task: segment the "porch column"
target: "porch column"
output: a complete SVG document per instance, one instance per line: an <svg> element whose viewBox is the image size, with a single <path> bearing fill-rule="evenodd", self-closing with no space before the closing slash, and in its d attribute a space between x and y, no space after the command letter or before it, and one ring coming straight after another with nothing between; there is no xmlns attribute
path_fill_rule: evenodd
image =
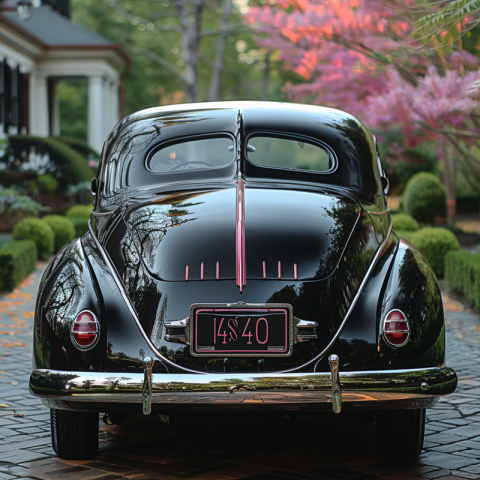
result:
<svg viewBox="0 0 480 480"><path fill-rule="evenodd" d="M33 94L30 98L31 128L29 134L44 137L49 136L49 118L48 97L47 78L44 76L36 75L32 75L30 90Z"/></svg>
<svg viewBox="0 0 480 480"><path fill-rule="evenodd" d="M117 124L120 119L119 116L120 115L119 110L119 80L117 79L113 81L112 86L111 92L112 98L112 128Z"/></svg>
<svg viewBox="0 0 480 480"><path fill-rule="evenodd" d="M100 152L102 148L105 136L104 111L105 104L104 99L104 79L99 76L91 76L89 80L88 109L88 142L90 146Z"/></svg>

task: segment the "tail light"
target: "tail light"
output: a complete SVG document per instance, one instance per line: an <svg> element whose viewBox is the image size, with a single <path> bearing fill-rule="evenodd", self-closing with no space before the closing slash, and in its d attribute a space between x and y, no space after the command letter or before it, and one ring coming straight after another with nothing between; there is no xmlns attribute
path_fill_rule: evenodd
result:
<svg viewBox="0 0 480 480"><path fill-rule="evenodd" d="M98 341L100 334L99 323L95 315L86 309L78 314L76 320L72 323L71 332L71 338L74 345L81 350L87 350L93 348Z"/></svg>
<svg viewBox="0 0 480 480"><path fill-rule="evenodd" d="M404 313L399 310L393 310L389 312L384 321L383 327L384 337L387 343L392 346L397 347L405 345L408 341L410 334L410 330L409 323Z"/></svg>

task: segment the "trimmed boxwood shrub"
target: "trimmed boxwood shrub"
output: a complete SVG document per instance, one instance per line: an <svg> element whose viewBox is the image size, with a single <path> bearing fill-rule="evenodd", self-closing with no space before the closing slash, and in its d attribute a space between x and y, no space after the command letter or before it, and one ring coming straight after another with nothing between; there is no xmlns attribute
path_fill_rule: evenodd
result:
<svg viewBox="0 0 480 480"><path fill-rule="evenodd" d="M414 243L413 241L415 237L416 232L409 231L405 230L406 231L398 230L394 232L398 235L397 236L407 241L408 242L413 244Z"/></svg>
<svg viewBox="0 0 480 480"><path fill-rule="evenodd" d="M87 233L88 229L88 218L77 217L69 218L69 220L73 223L75 231L75 237L80 237Z"/></svg>
<svg viewBox="0 0 480 480"><path fill-rule="evenodd" d="M84 218L88 219L90 216L90 214L93 209L93 205L75 205L71 207L70 207L65 214L66 217L71 219L74 218Z"/></svg>
<svg viewBox="0 0 480 480"><path fill-rule="evenodd" d="M393 229L395 231L416 231L420 228L418 223L412 216L403 213L400 213L392 215Z"/></svg>
<svg viewBox="0 0 480 480"><path fill-rule="evenodd" d="M473 308L480 308L480 255L465 251L451 251L446 254L445 269L445 281L447 289L462 294Z"/></svg>
<svg viewBox="0 0 480 480"><path fill-rule="evenodd" d="M54 253L57 253L63 246L72 241L75 237L75 228L73 222L69 219L63 216L59 215L47 215L42 218L42 220L49 224L52 229L54 233Z"/></svg>
<svg viewBox="0 0 480 480"><path fill-rule="evenodd" d="M435 217L446 218L447 211L446 204L446 191L445 187L438 177L428 172L422 172L413 176L409 181L406 186L404 195L402 199L405 212L413 217L420 222L429 223L433 223Z"/></svg>
<svg viewBox="0 0 480 480"><path fill-rule="evenodd" d="M58 190L59 186L59 182L57 178L50 174L43 174L34 179L29 182L29 189L33 191L38 190L47 193L54 193Z"/></svg>
<svg viewBox="0 0 480 480"><path fill-rule="evenodd" d="M439 278L443 278L445 269L445 257L448 251L460 250L460 245L454 234L450 231L444 228L439 228L425 227L417 231L412 233L410 241L424 256L430 264Z"/></svg>
<svg viewBox="0 0 480 480"><path fill-rule="evenodd" d="M34 218L26 218L17 224L13 232L13 236L14 240L21 240L30 239L35 242L39 259L46 260L53 253L54 243L54 233L49 224L42 220Z"/></svg>
<svg viewBox="0 0 480 480"><path fill-rule="evenodd" d="M32 240L20 240L11 242L0 248L0 290L6 290L11 291L29 274L36 269L37 255L36 243Z"/></svg>

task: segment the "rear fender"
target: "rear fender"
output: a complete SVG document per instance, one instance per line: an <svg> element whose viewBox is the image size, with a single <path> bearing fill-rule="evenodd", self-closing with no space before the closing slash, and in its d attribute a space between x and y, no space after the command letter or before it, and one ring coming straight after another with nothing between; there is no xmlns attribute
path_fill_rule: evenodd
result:
<svg viewBox="0 0 480 480"><path fill-rule="evenodd" d="M436 277L430 265L416 248L401 238L390 275L386 284L380 316L378 341L379 361L380 368L390 369L395 368L422 368L443 366L445 362L445 337L444 314L441 294ZM393 309L401 310L407 317L410 327L410 337L406 345L399 347L392 347L385 340L383 334L383 318Z"/></svg>
<svg viewBox="0 0 480 480"><path fill-rule="evenodd" d="M60 251L46 269L40 283L34 319L34 368L42 368L64 370L102 370L105 365L105 325L102 321L103 311L97 285L92 276L81 243L81 239L75 239ZM73 345L71 338L71 324L82 310L89 310L96 316L100 323L100 337L98 342L92 349L85 351L80 350Z"/></svg>

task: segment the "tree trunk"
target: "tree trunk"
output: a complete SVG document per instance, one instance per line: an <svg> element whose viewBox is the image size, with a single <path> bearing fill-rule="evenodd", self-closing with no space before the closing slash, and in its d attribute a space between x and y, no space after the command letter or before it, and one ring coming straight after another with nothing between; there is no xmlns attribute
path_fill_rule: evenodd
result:
<svg viewBox="0 0 480 480"><path fill-rule="evenodd" d="M217 100L219 95L220 82L224 63L224 55L227 37L227 33L219 35L217 45L217 49L213 67L212 75L208 95L208 100ZM223 10L224 14L219 23L219 29L225 28L229 25L232 9L233 0L225 0Z"/></svg>
<svg viewBox="0 0 480 480"><path fill-rule="evenodd" d="M188 10L188 6L181 2L177 2L177 10L179 14L179 20L182 31L182 45L185 67L184 79L186 91L186 99L191 102L197 101L198 89L198 73L199 51L201 20L203 6L201 0L197 0L193 6L193 14L194 18L191 24L188 19L189 14Z"/></svg>
<svg viewBox="0 0 480 480"><path fill-rule="evenodd" d="M265 66L263 74L262 96L262 100L268 100L268 94L270 79L271 62L270 61L270 52L265 53Z"/></svg>

